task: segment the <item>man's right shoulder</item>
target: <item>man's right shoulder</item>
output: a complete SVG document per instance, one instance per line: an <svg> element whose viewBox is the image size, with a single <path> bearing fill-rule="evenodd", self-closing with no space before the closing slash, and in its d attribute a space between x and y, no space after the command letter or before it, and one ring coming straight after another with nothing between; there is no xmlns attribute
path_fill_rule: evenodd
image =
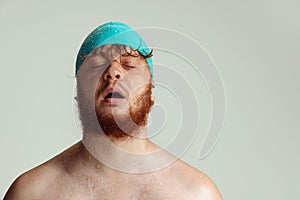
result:
<svg viewBox="0 0 300 200"><path fill-rule="evenodd" d="M40 185L39 187L40 178L37 177L30 171L19 176L13 183L10 187L6 194L4 198L4 200L14 200L25 199L23 200L30 199L38 199L40 196Z"/></svg>
<svg viewBox="0 0 300 200"><path fill-rule="evenodd" d="M16 179L10 187L6 194L4 198L4 200L14 200L25 199L23 200L30 199L41 199L42 195L46 189L53 180L53 179L56 175L50 164L47 162L43 164L28 171L24 173L18 177Z"/></svg>
<svg viewBox="0 0 300 200"><path fill-rule="evenodd" d="M55 161L51 160L45 163L30 170L22 174L18 177L16 179L12 184L5 195L4 200L18 200L23 199L21 200L34 199L43 199L43 195L50 189L57 180L57 178L62 176L63 170L61 166L57 165Z"/></svg>
<svg viewBox="0 0 300 200"><path fill-rule="evenodd" d="M24 200L31 199L29 200L36 199L45 199L45 194L47 194L50 188L53 189L53 187L57 181L62 179L66 175L66 170L64 166L63 161L67 154L72 153L77 148L78 144L76 144L44 163L26 172L19 176L12 184L5 195L4 200L17 200L21 199Z"/></svg>

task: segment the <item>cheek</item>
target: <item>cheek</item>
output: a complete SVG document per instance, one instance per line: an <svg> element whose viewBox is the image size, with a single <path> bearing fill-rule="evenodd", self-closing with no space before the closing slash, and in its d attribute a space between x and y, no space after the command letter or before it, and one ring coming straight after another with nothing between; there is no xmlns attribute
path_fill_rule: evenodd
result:
<svg viewBox="0 0 300 200"><path fill-rule="evenodd" d="M130 99L135 98L138 94L139 96L141 92L147 83L146 84L145 80L138 78L133 78L127 82L128 90L128 91L130 95Z"/></svg>
<svg viewBox="0 0 300 200"><path fill-rule="evenodd" d="M83 73L79 74L79 75L77 79L79 87L80 85L81 91L81 92L84 98L86 98L86 100L90 102L94 101L96 92L98 85L99 81L99 77L98 75L90 74L86 74Z"/></svg>
<svg viewBox="0 0 300 200"><path fill-rule="evenodd" d="M129 80L130 80L132 85L136 87L141 87L146 85L150 83L151 81L151 75L149 70L147 66L145 70L144 66L143 68L135 70L134 72L130 73L129 78L130 76Z"/></svg>
<svg viewBox="0 0 300 200"><path fill-rule="evenodd" d="M131 102L136 98L137 98L143 93L144 89L151 81L150 76L148 77L143 74L148 72L141 72L136 75L132 74L131 74L125 78L124 82L128 88L130 102Z"/></svg>

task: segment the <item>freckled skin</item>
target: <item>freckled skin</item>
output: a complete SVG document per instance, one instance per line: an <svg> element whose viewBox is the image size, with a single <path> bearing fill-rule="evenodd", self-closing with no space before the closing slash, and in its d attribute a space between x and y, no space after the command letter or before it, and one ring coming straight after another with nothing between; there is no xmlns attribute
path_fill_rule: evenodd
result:
<svg viewBox="0 0 300 200"><path fill-rule="evenodd" d="M139 200L177 200L189 199L193 200L197 199L202 200L222 200L221 196L217 188L210 178L203 173L180 160L174 158L174 162L163 168L152 172L136 174L119 171L111 168L102 163L93 156L86 148L80 140L75 144L50 160L38 166L19 176L10 187L3 200L32 200L36 199L51 200L69 199L76 200L93 200L99 199L114 200L119 199L130 200L134 199ZM128 70L117 63L112 64L106 70L101 78L96 71L84 66L92 66L92 63L98 63L102 60L96 54L93 56L87 56L80 73L85 74L81 78L82 84L89 87L85 87L84 94L88 102L101 107L103 112L107 112L108 108L104 108L99 99L94 99L93 93L99 90L100 98L108 80L102 79L106 73L112 77L118 72L119 81L123 81L126 85L129 95L129 103L134 110L137 105L133 103L140 93L137 87L151 82L151 76L147 64L144 58L125 58L141 67L139 67ZM111 139L113 144L129 152L142 153L148 153L162 149L146 138L136 138L129 140ZM169 153L162 150L162 158L166 158L173 157ZM151 165L151 162L160 162L153 159L143 165ZM145 129L143 127L138 134L146 134ZM84 137L88 137L90 133L84 132ZM102 48L107 49L111 45L107 45ZM108 157L114 158L114 154L108 155ZM104 150L99 147L99 151Z"/></svg>

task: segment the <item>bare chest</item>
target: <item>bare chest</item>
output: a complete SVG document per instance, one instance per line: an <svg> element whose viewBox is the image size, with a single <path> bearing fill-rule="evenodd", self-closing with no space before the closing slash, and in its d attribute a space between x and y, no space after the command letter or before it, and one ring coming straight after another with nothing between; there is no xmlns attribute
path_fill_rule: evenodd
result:
<svg viewBox="0 0 300 200"><path fill-rule="evenodd" d="M158 200L162 199L166 200L170 199L174 200L193 199L191 194L184 186L179 183L169 180L143 178L135 179L130 178L126 179L105 179L107 178L100 179L82 178L79 182L69 181L63 181L56 183L56 185L53 189L49 188L48 197L43 199L54 199L61 200L59 199L90 200L114 200L118 199L131 200Z"/></svg>

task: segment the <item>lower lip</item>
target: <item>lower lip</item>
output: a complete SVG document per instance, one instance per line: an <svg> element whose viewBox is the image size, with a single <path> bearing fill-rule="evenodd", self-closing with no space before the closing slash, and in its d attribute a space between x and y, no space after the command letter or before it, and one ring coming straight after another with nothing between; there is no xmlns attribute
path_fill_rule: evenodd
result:
<svg viewBox="0 0 300 200"><path fill-rule="evenodd" d="M120 103L126 99L124 98L106 98L108 99L104 99L103 101L110 104Z"/></svg>

